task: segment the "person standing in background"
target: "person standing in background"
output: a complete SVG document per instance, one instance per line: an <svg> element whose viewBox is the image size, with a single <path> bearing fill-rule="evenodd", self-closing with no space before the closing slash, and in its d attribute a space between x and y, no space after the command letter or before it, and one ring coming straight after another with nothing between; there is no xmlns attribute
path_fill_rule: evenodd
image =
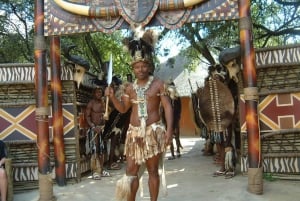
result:
<svg viewBox="0 0 300 201"><path fill-rule="evenodd" d="M7 175L5 169L5 162L7 155L5 144L1 139L0 142L0 191L1 201L5 201L7 200L7 196L8 182Z"/></svg>
<svg viewBox="0 0 300 201"><path fill-rule="evenodd" d="M176 147L177 158L181 157L180 149L182 149L183 148L180 141L180 127L181 109L182 109L180 96L179 95L176 89L174 82L171 82L168 87L168 92L169 96L171 99L171 103L173 110L173 128L174 132L173 137L175 139ZM170 147L171 157L168 157L168 160L172 160L175 159L175 152L174 148L173 139L170 145Z"/></svg>
<svg viewBox="0 0 300 201"><path fill-rule="evenodd" d="M91 158L91 166L93 179L98 180L102 177L111 176L108 172L103 169L104 159L104 153L105 149L104 142L102 134L104 127L105 121L104 117L105 109L105 102L103 98L104 93L103 89L98 87L94 89L93 94L93 99L88 102L86 110L86 118L87 122L90 127L89 131L88 132L88 138L90 145L92 153Z"/></svg>

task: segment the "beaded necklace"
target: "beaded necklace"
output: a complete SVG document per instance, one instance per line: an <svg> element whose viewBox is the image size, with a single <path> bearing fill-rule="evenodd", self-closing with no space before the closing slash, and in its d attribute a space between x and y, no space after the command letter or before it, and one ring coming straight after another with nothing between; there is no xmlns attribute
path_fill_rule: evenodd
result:
<svg viewBox="0 0 300 201"><path fill-rule="evenodd" d="M154 76L150 76L146 84L143 86L142 87L137 84L137 80L134 81L133 86L134 89L137 95L137 100L133 102L136 103L138 106L138 116L140 120L142 130L145 130L146 126L146 121L148 117L147 110L147 105L146 92L149 88L154 78L152 77Z"/></svg>

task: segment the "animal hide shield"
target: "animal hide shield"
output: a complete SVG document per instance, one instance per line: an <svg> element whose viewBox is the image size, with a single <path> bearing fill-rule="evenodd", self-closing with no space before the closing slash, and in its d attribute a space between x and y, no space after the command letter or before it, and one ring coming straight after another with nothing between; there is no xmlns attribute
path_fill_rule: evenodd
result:
<svg viewBox="0 0 300 201"><path fill-rule="evenodd" d="M163 11L158 11L155 17L163 26L169 29L175 29L181 27L188 19L190 15L192 8L186 8L188 9L181 10ZM169 16L173 15L172 16L172 17Z"/></svg>
<svg viewBox="0 0 300 201"><path fill-rule="evenodd" d="M191 96L193 110L194 116L195 125L196 124L198 128L202 128L204 127L204 123L200 114L199 105L198 106L199 102L198 99L200 98L196 95L199 95L196 93L192 93ZM200 90L199 88L198 90Z"/></svg>
<svg viewBox="0 0 300 201"><path fill-rule="evenodd" d="M228 87L223 83L217 79L211 79L206 82L204 87L199 95L199 107L201 116L206 126L209 131L221 132L225 130L231 124L234 114L234 101L231 93Z"/></svg>
<svg viewBox="0 0 300 201"><path fill-rule="evenodd" d="M155 14L158 8L159 2L159 0L115 0L116 4L119 11L123 18L130 24L135 24L135 25L139 24L143 26L144 26L149 23Z"/></svg>

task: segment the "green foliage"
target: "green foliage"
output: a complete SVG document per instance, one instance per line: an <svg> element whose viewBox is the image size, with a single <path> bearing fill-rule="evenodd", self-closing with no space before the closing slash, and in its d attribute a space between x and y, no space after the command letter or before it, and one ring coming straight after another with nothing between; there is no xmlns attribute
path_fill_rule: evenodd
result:
<svg viewBox="0 0 300 201"><path fill-rule="evenodd" d="M94 74L97 74L101 72L106 72L105 66L105 62L108 62L112 53L113 59L113 69L115 74L119 74L123 77L131 71L129 64L129 55L123 51L123 47L121 41L123 38L120 31L118 31L110 35L102 33L91 33L81 34L70 36L66 36L61 38L61 43L62 49L70 45L74 45L78 46L71 53L71 54L80 56L84 58L89 61L91 67L90 72Z"/></svg>
<svg viewBox="0 0 300 201"><path fill-rule="evenodd" d="M296 43L300 41L300 32L299 28L300 20L300 1L279 1L281 0L269 1L256 0L251 3L251 11L253 25L254 35L254 43L256 47L262 47L271 46L284 45L292 43Z"/></svg>
<svg viewBox="0 0 300 201"><path fill-rule="evenodd" d="M300 1L291 1L289 2L276 0L272 1L255 0L251 2L251 14L253 26L252 30L253 38L253 44L255 48L260 48L270 46L286 45L288 44L300 42ZM190 47L182 53L192 61L187 67L191 66L192 63L197 63L196 61L210 65L218 61L217 56L222 49L239 45L239 25L237 20L233 20L231 21L202 22L186 24L182 27L174 31L165 29L162 32L162 36L167 37L170 31L179 40L178 44L182 44L184 40L189 42Z"/></svg>
<svg viewBox="0 0 300 201"><path fill-rule="evenodd" d="M33 34L34 4L34 0L16 0L12 1L8 0L2 0L0 5L0 9L3 15L0 16L0 63L13 62L33 62Z"/></svg>
<svg viewBox="0 0 300 201"><path fill-rule="evenodd" d="M207 61L203 60L202 61L203 57L200 56L199 52L195 49L191 47L190 47L186 49L181 52L180 51L180 55L182 55L183 56L191 59L191 62L190 62L186 64L185 64L184 68L188 70L190 72L195 71L195 70L200 63L200 62L207 63Z"/></svg>
<svg viewBox="0 0 300 201"><path fill-rule="evenodd" d="M4 63L15 62L15 63L20 62L28 62L26 56L25 54L24 56L24 49L26 49L26 48L20 37L18 34L6 34L8 35L1 36L0 45L3 48L0 48L0 63Z"/></svg>
<svg viewBox="0 0 300 201"><path fill-rule="evenodd" d="M192 60L185 68L192 70L200 63L206 63L208 66L218 61L217 56L222 48L232 47L239 44L239 31L237 19L231 21L204 22L185 24L182 28L175 30L170 30L159 27L161 31L160 42L170 37L173 45L177 41L175 45L177 51L181 50L182 54ZM300 1L286 1L276 0L272 1L258 0L251 0L251 12L253 27L253 42L255 48L288 44L295 43L300 41L300 31L299 27L300 21ZM23 62L34 62L34 49L33 44L34 28L33 24L34 20L34 10L35 0L1 0L0 9L4 15L0 15L0 63ZM128 32L122 30L112 34L96 33L88 33L61 37L61 46L63 47L74 44L78 47L72 51L72 54L79 55L88 60L91 65L90 71L93 73L105 72L104 63L109 60L110 54L113 54L114 73L123 76L131 71L128 54L123 51L123 46L121 41ZM156 51L161 57L166 57L174 51L169 45L164 46L159 42ZM158 63L158 58L155 58L155 62Z"/></svg>

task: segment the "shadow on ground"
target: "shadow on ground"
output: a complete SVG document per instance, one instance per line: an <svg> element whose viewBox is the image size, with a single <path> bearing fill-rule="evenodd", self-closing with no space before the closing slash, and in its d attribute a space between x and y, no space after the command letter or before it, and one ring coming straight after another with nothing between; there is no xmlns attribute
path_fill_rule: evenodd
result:
<svg viewBox="0 0 300 201"><path fill-rule="evenodd" d="M263 195L258 195L252 194L247 191L248 181L248 177L239 173L234 177L226 180L223 176L219 177L212 177L213 172L220 168L213 163L213 156L203 156L201 150L204 146L204 140L200 138L183 137L181 139L183 147L181 157L173 160L166 160L171 155L168 151L165 157L165 166L167 185L167 191L168 195L164 196L161 190L158 200L169 201L258 201L299 201L299 196L300 190L299 186L300 182L294 181L286 181L280 180L272 182L264 181L264 191ZM69 184L63 187L53 185L53 195L60 201L109 201L114 200L115 186L116 181L124 175L125 164L122 164L122 170L110 170L112 177L107 177L97 181L91 179L87 176L82 178L81 182L74 184ZM40 196L39 190L16 194L14 196L14 201L38 201ZM145 172L143 182L143 197L137 196L137 201L150 201L149 196L147 182L147 175Z"/></svg>

